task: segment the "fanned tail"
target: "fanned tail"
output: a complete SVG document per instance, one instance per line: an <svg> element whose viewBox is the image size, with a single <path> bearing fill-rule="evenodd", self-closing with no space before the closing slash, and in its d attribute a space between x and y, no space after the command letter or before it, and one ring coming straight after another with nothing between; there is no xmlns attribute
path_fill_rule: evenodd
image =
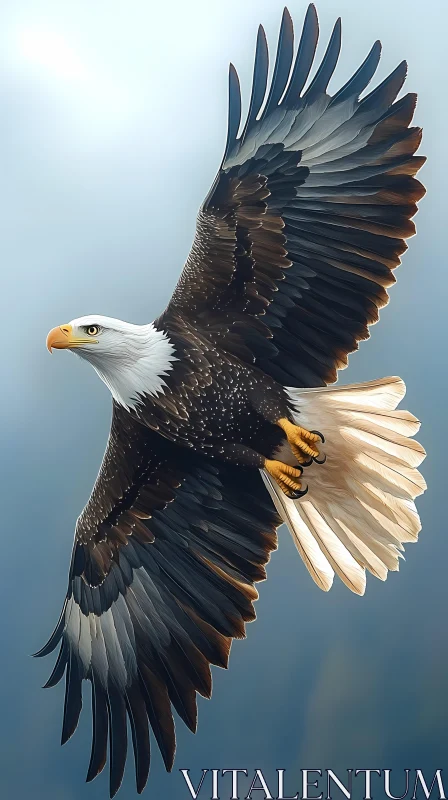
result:
<svg viewBox="0 0 448 800"><path fill-rule="evenodd" d="M388 570L398 571L403 543L417 540L421 525L414 501L426 488L424 479L417 468L425 457L425 449L412 438L417 432L421 424L410 412L396 408L405 393L405 383L396 376L347 386L300 390L288 387L287 391L295 410L296 423L309 430L320 430L326 438L322 449L327 458L325 464L313 463L304 470L304 480L309 486L308 494L299 500L289 499L264 470L262 476L279 513L289 528L300 554L317 585L325 591L330 590L335 572L354 593L364 594L366 582L365 569L382 580L386 579Z"/></svg>

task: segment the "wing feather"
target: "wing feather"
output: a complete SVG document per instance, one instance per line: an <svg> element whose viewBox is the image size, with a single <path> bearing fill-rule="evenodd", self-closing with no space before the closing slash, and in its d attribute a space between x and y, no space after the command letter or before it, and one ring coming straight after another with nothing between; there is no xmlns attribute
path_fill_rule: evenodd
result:
<svg viewBox="0 0 448 800"><path fill-rule="evenodd" d="M197 726L196 694L211 697L211 663L226 668L232 638L245 636L245 623L255 618L253 603L257 596L253 583L265 577L264 566L277 542L275 531L279 522L258 474L246 473L224 464L215 466L204 458L174 445L132 419L122 407L114 406L110 439L92 495L77 524L68 590L61 618L49 642L37 655L46 655L61 644L57 662L46 686L53 686L65 675L66 684L62 737L63 744L75 731L82 706L82 680L90 681L92 688L92 751L86 780L91 781L105 767L109 747L111 797L117 792L123 778L127 748L127 721L129 717L134 755L137 792L143 791L150 767L150 729L153 733L168 771L172 768L175 749L173 707L192 732Z"/></svg>
<svg viewBox="0 0 448 800"><path fill-rule="evenodd" d="M369 333L368 327L378 320L378 310L388 302L387 288L395 282L393 272L406 248L404 239L416 232L412 219L425 188L414 177L426 159L414 155L421 142L421 129L410 126L417 98L413 93L396 100L405 80L408 66L403 62L364 98L359 98L374 76L382 50L377 40L362 64L342 87L331 97L326 90L337 65L341 43L341 22L337 19L327 48L311 82L306 86L316 51L319 24L313 4L308 9L297 53L293 58L293 31L289 12L284 11L271 84L266 88L268 56L263 30L259 32L250 105L243 131L238 139L232 123L232 146L227 146L222 166L200 213L195 241L187 263L165 314L190 316L215 344L231 351L289 386L318 386L336 380L338 370L347 365L347 357Z"/></svg>
<svg viewBox="0 0 448 800"><path fill-rule="evenodd" d="M283 100L286 107L294 108L296 105L307 80L312 67L318 42L319 28L317 14L314 4L310 4L307 10L301 36L290 82Z"/></svg>

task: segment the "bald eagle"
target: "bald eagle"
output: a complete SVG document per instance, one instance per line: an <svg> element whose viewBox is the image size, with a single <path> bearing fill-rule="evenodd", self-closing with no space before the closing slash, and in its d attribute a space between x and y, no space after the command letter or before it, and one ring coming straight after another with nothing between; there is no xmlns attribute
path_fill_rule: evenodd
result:
<svg viewBox="0 0 448 800"><path fill-rule="evenodd" d="M277 545L276 530L284 521L310 574L321 590L330 590L335 572L353 593L364 594L366 569L381 580L397 568L404 542L416 541L420 523L413 499L426 489L418 468L426 453L412 437L420 426L413 414L396 408L406 389L398 377L347 386L331 386L388 299L387 288L396 281L392 273L415 229L411 219L425 190L415 177L425 158L416 155L422 130L410 126L417 98L409 93L396 100L407 74L404 61L371 93L363 93L377 69L381 48L378 40L349 81L332 96L326 92L340 53L341 27L337 20L323 59L309 81L318 38L315 6L310 4L295 54L291 16L284 10L272 78L268 82L268 50L262 26L258 32L252 90L246 121L241 127L241 100L237 72L230 66L228 131L224 157L211 189L200 210L193 245L168 307L155 321L141 326L94 314L54 328L47 337L48 349L69 349L90 363L112 393L112 424L106 452L89 501L77 521L67 594L60 619L50 640L37 655L44 656L60 645L58 661L46 686L53 686L66 674L62 743L74 733L81 710L83 679L92 685L93 741L87 780L92 780L104 768L110 743L110 792L113 797L122 782L127 750L127 717L132 735L138 793L145 787L150 763L150 729L170 771L175 751L173 709L193 732L197 725L196 692L211 697L210 664L226 667L232 638L245 636L245 623L254 619L255 583L265 578L265 565Z"/></svg>

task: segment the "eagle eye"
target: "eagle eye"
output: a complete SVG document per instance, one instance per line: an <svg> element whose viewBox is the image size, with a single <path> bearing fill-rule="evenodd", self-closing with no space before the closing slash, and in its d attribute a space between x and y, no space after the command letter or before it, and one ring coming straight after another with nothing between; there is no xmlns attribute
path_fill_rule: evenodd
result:
<svg viewBox="0 0 448 800"><path fill-rule="evenodd" d="M86 327L86 331L88 335L92 336L96 336L98 334L100 330L99 326L93 325L89 325L91 326Z"/></svg>

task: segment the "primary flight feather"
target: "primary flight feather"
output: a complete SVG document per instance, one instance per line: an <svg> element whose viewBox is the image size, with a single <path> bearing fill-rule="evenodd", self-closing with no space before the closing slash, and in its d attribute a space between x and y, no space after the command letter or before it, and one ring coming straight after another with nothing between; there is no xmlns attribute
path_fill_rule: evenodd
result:
<svg viewBox="0 0 448 800"><path fill-rule="evenodd" d="M113 415L109 441L91 497L77 522L67 594L60 620L41 656L61 647L48 687L66 677L62 742L73 734L81 711L83 678L92 683L93 739L88 781L104 768L109 744L111 797L118 791L124 771L129 718L135 761L137 792L144 790L150 765L150 730L157 742L168 770L172 767L175 748L173 708L192 731L196 728L196 692L211 696L210 663L226 667L232 638L245 636L245 623L254 619L255 582L265 578L265 565L276 544L276 529L284 520L313 579L325 591L331 587L335 572L353 592L364 594L366 569L384 581L389 570L397 570L403 543L416 540L421 525L413 499L426 488L418 469L425 451L412 437L420 426L413 414L396 408L405 391L399 377L348 386L329 387L385 304L407 237L416 232L411 219L425 190L415 177L425 158L416 155L422 130L410 126L417 98L412 93L396 99L407 75L405 62L360 100L378 65L381 48L378 41L350 80L332 97L326 92L340 53L341 27L338 19L323 59L310 80L318 36L316 9L310 4L295 55L291 16L284 10L272 79L268 83L268 50L263 27L259 27L250 108L241 132L241 100L237 73L230 67L228 135L222 166L199 213L194 243L168 307L156 321L140 326L95 314L52 329L47 338L48 349L70 349L90 362L113 395Z"/></svg>

